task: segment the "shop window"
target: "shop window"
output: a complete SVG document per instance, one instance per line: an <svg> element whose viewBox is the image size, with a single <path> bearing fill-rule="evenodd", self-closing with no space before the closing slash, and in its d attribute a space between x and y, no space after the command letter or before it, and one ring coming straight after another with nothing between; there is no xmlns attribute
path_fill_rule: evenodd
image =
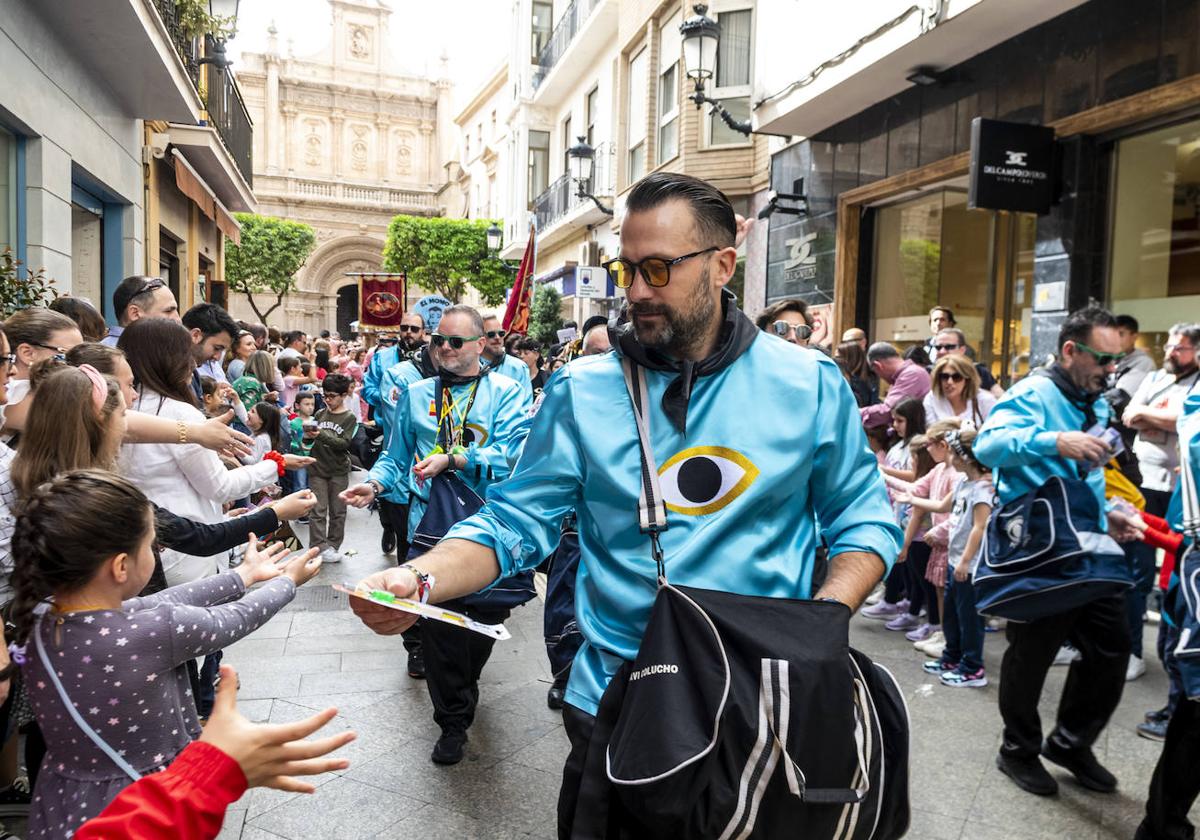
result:
<svg viewBox="0 0 1200 840"><path fill-rule="evenodd" d="M71 291L74 296L86 298L94 302L101 299L103 268L103 208L100 202L80 202L73 201L71 205L72 233L72 266Z"/></svg>
<svg viewBox="0 0 1200 840"><path fill-rule="evenodd" d="M752 57L752 11L748 9L721 13L717 16L721 29L713 88L708 94L718 100L736 120L748 120L750 116L750 97ZM746 136L730 128L715 112L708 117L708 145L713 146L746 144L749 140Z"/></svg>
<svg viewBox="0 0 1200 840"><path fill-rule="evenodd" d="M1149 349L1159 344L1153 333L1165 333L1171 325L1182 320L1193 320L1200 309L1200 121L1194 121L1121 140L1117 145L1109 294L1112 310L1136 316Z"/></svg>
<svg viewBox="0 0 1200 840"><path fill-rule="evenodd" d="M627 182L632 183L640 179L646 172L647 98L648 71L647 66L647 50L643 49L631 59L629 67L629 98L627 140L629 161Z"/></svg>

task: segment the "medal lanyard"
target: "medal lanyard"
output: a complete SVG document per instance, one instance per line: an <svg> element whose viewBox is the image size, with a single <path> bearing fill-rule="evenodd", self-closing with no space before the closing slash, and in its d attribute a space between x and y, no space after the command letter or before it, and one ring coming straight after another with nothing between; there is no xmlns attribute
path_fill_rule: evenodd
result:
<svg viewBox="0 0 1200 840"><path fill-rule="evenodd" d="M439 437L446 437L445 451L450 451L451 448L460 446L467 423L468 416L472 408L478 391L479 382L477 379L473 386L464 410L460 414L455 410L456 404L450 387L444 387L443 394L443 400L445 407L438 419L439 427ZM457 430L455 428L455 415L459 422ZM450 422L448 430L446 424L447 418Z"/></svg>

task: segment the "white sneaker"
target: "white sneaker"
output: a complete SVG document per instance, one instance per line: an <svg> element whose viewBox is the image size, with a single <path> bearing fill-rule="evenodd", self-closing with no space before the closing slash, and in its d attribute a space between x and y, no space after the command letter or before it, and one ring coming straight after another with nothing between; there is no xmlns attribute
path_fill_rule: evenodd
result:
<svg viewBox="0 0 1200 840"><path fill-rule="evenodd" d="M1126 682L1135 680L1144 675L1147 669L1143 658L1131 654L1129 660L1125 677Z"/></svg>
<svg viewBox="0 0 1200 840"><path fill-rule="evenodd" d="M343 555L331 547L327 547L320 553L320 557L324 565L341 563L345 557Z"/></svg>
<svg viewBox="0 0 1200 840"><path fill-rule="evenodd" d="M944 653L946 646L944 636L939 636L937 642L932 638L926 642L922 649L925 654L934 659L941 659Z"/></svg>
<svg viewBox="0 0 1200 840"><path fill-rule="evenodd" d="M1053 661L1052 665L1057 666L1068 666L1075 661L1082 657L1080 652L1072 646L1068 644L1064 644L1060 648Z"/></svg>
<svg viewBox="0 0 1200 840"><path fill-rule="evenodd" d="M940 646L944 648L945 640L944 633L940 630L932 633L928 638L914 643L913 645L915 649L924 653L935 647Z"/></svg>
<svg viewBox="0 0 1200 840"><path fill-rule="evenodd" d="M879 602L883 598L884 590L883 586L877 586L865 601L865 606L872 606Z"/></svg>

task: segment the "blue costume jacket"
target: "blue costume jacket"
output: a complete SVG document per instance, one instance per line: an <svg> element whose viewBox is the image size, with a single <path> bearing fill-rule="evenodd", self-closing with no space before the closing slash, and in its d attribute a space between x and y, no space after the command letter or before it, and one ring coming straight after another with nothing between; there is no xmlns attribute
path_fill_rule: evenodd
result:
<svg viewBox="0 0 1200 840"><path fill-rule="evenodd" d="M426 457L437 444L437 421L434 415L436 379L430 378L411 384L399 397L394 411L386 448L368 475L382 485L384 498L399 504L410 503L409 524L410 535L423 516L428 500L428 484L418 486L411 469L414 463ZM510 437L525 419L525 399L518 385L506 376L492 373L478 379L478 391L467 417L463 445L467 447L467 465L458 474L479 496L484 496L493 483L508 476L510 471L507 455ZM465 410L473 385L458 385L450 389L455 404L459 410ZM460 426L457 413L455 425Z"/></svg>
<svg viewBox="0 0 1200 840"><path fill-rule="evenodd" d="M367 368L363 375L363 399L378 411L380 407L380 387L383 373L401 360L401 349L398 344L390 347L385 347L377 349L372 356Z"/></svg>
<svg viewBox="0 0 1200 840"><path fill-rule="evenodd" d="M486 358L481 356L480 363L489 365L492 369L512 379L519 384L530 402L533 397L532 384L530 378L528 366L519 359L506 353L499 364L492 366Z"/></svg>
<svg viewBox="0 0 1200 840"><path fill-rule="evenodd" d="M1068 400L1050 378L1030 374L1015 384L993 408L974 442L974 453L980 462L990 467L1001 503L1005 503L1041 486L1052 476L1079 479L1079 462L1062 458L1057 452L1057 437L1060 432L1084 431L1085 414ZM1086 481L1097 497L1101 514L1100 530L1107 533L1104 469L1097 468L1087 474ZM1107 427L1110 414L1108 402L1101 398L1092 403L1097 422Z"/></svg>
<svg viewBox="0 0 1200 840"><path fill-rule="evenodd" d="M664 391L677 374L647 370L651 435L671 527L661 536L668 576L674 583L746 594L792 598L809 598L819 519L831 555L852 551L874 552L890 568L901 540L876 462L866 444L855 400L838 367L827 357L761 333L730 366L695 381L689 404L686 435L680 433L659 408ZM554 551L566 513L577 510L581 556L576 586L576 618L585 640L572 669L566 700L594 715L601 695L622 661L635 658L656 592L656 574L648 540L637 528L640 460L634 417L617 352L575 360L551 378L511 478L490 488L484 510L454 527L446 537L473 541L495 549L502 578L533 567Z"/></svg>

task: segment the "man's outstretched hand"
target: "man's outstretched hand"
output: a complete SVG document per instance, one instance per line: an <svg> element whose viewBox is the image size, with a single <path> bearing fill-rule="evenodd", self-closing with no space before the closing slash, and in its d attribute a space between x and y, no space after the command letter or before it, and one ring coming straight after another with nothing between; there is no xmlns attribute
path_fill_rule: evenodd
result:
<svg viewBox="0 0 1200 840"><path fill-rule="evenodd" d="M417 615L402 612L360 598L352 597L350 601L351 610L372 630L379 635L395 635L403 632L413 625L418 619ZM359 584L360 589L387 591L398 597L413 598L417 588L417 580L410 570L402 568L391 568L376 573L362 580Z"/></svg>

